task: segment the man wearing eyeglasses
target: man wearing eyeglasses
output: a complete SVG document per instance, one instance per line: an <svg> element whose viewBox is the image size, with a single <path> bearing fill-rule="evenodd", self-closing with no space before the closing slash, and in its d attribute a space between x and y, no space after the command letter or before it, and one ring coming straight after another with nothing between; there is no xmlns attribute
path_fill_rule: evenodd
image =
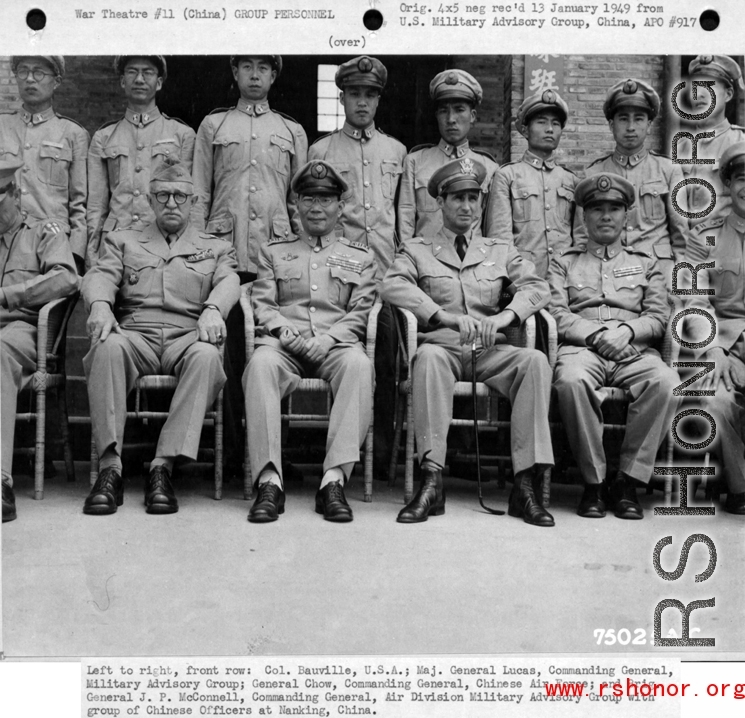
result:
<svg viewBox="0 0 745 718"><path fill-rule="evenodd" d="M100 459L98 478L84 504L84 513L95 515L113 514L123 500L121 449L126 418L126 398L139 376L150 374L175 374L179 381L155 453L145 490L145 501L148 514L169 514L179 509L170 478L176 457L196 458L205 412L212 404L226 380L218 348L226 338L225 318L238 299L240 291L233 246L199 230L189 224L189 214L194 201L193 186L188 167L171 157L156 167L150 181L149 203L156 219L143 227L115 230L105 237L104 250L98 263L88 272L83 283L83 295L89 315L87 329L92 345L83 362L87 380L93 436Z"/></svg>
<svg viewBox="0 0 745 718"><path fill-rule="evenodd" d="M161 113L156 104L156 97L167 77L167 65L164 56L117 56L113 62L128 104L122 118L103 125L93 136L88 159L89 196L87 218L89 242L86 265L93 266L103 251L102 238L112 230L137 225L144 226L155 218L148 199L151 174L158 168L165 158L172 157L180 159L187 171L191 172L194 151L195 131L180 120Z"/></svg>
<svg viewBox="0 0 745 718"><path fill-rule="evenodd" d="M20 192L20 208L23 216L32 219L56 222L62 233L69 237L71 248L78 264L82 268L87 243L86 220L86 201L87 193L86 160L90 138L87 131L75 121L56 113L53 107L53 97L65 74L65 61L63 56L13 56L10 61L22 103L21 108L14 112L0 114L0 160L22 163L17 176L17 182Z"/></svg>
<svg viewBox="0 0 745 718"><path fill-rule="evenodd" d="M341 198L349 186L333 166L319 159L308 163L293 177L292 186L298 197L298 209L303 229L299 236L272 238L259 248L258 275L251 292L257 330L256 349L243 376L252 477L258 482L258 494L247 519L254 523L274 522L284 510L285 500L282 477L280 400L292 392L302 377L317 377L329 381L334 398L330 416L322 481L316 496L315 511L331 522L350 522L354 517L343 490L356 461L371 420L373 367L364 350L367 320L375 294L376 269L374 257L366 244L337 236L334 229L345 205Z"/></svg>

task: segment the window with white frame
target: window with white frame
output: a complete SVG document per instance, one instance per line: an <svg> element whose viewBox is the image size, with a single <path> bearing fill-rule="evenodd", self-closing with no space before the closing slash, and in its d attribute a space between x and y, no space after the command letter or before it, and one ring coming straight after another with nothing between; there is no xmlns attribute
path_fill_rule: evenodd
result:
<svg viewBox="0 0 745 718"><path fill-rule="evenodd" d="M330 132L342 127L345 119L344 110L339 101L339 90L336 86L334 79L338 66L321 64L318 68L317 79L317 131L322 132Z"/></svg>

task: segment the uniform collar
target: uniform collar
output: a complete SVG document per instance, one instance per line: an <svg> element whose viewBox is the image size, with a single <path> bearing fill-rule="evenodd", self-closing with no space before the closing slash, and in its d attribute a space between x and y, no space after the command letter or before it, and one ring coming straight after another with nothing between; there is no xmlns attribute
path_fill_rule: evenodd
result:
<svg viewBox="0 0 745 718"><path fill-rule="evenodd" d="M630 167L634 167L646 158L649 154L648 150L645 148L639 152L632 155L627 155L620 152L616 149L613 154L614 161L623 167L629 166Z"/></svg>
<svg viewBox="0 0 745 718"><path fill-rule="evenodd" d="M360 130L354 127L345 121L342 129L345 134L351 138L361 140L363 137L369 140L372 139L376 131L374 123L371 123L371 125L363 130Z"/></svg>
<svg viewBox="0 0 745 718"><path fill-rule="evenodd" d="M745 218L740 216L734 212L731 212L727 217L726 222L728 226L738 234L742 238L745 234Z"/></svg>
<svg viewBox="0 0 745 718"><path fill-rule="evenodd" d="M322 245L323 249L325 249L336 240L336 235L334 231L328 234L321 237L322 241ZM317 244L318 237L316 236L308 235L303 232L302 236L303 238L311 248L315 248Z"/></svg>
<svg viewBox="0 0 745 718"><path fill-rule="evenodd" d="M40 113L32 113L22 107L21 110L21 117L24 123L36 125L44 122L55 116L54 108L51 105L48 109Z"/></svg>
<svg viewBox="0 0 745 718"><path fill-rule="evenodd" d="M453 157L459 159L465 156L469 150L469 143L467 139L460 145L456 146L448 144L445 140L441 138L438 144L439 149L449 157Z"/></svg>
<svg viewBox="0 0 745 718"><path fill-rule="evenodd" d="M623 246L620 238L610 245L602 245L590 239L587 242L587 253L599 258L613 258L619 255L623 250Z"/></svg>
<svg viewBox="0 0 745 718"><path fill-rule="evenodd" d="M445 235L453 246L455 247L455 238L461 234L465 237L467 248L471 244L473 229L471 229L466 232L462 233L458 233L454 232L447 228L443 226L443 231Z"/></svg>
<svg viewBox="0 0 745 718"><path fill-rule="evenodd" d="M127 107L125 111L125 117L130 123L142 127L158 119L161 115L160 110L156 107L151 111L144 113L139 113Z"/></svg>
<svg viewBox="0 0 745 718"><path fill-rule="evenodd" d="M270 111L269 103L266 100L258 103L251 103L243 98L240 98L237 105L237 109L251 116L259 116Z"/></svg>
<svg viewBox="0 0 745 718"><path fill-rule="evenodd" d="M553 169L556 165L554 154L552 153L549 157L545 159L538 156L529 150L526 150L523 156L522 160L537 169L541 169L544 166L549 169Z"/></svg>

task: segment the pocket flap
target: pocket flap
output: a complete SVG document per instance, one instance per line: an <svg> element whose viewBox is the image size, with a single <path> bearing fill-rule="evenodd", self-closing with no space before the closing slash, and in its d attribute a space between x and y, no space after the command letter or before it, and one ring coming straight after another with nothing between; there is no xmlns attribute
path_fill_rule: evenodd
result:
<svg viewBox="0 0 745 718"><path fill-rule="evenodd" d="M276 279L279 281L286 281L297 280L302 277L302 272L301 268L289 265L285 266L280 266L276 268Z"/></svg>
<svg viewBox="0 0 745 718"><path fill-rule="evenodd" d="M360 276L355 273L338 266L329 267L331 276L339 280L344 284L359 284Z"/></svg>
<svg viewBox="0 0 745 718"><path fill-rule="evenodd" d="M514 184L510 187L511 196L515 199L525 199L531 196L538 196L539 192L538 188L529 186L522 186Z"/></svg>
<svg viewBox="0 0 745 718"><path fill-rule="evenodd" d="M276 134L272 134L270 137L270 143L278 147L280 150L294 154L295 152L294 144L291 138L282 135Z"/></svg>
<svg viewBox="0 0 745 718"><path fill-rule="evenodd" d="M42 158L48 158L56 161L61 160L70 162L72 159L72 150L69 146L59 145L52 143L44 142L40 148L39 155Z"/></svg>
<svg viewBox="0 0 745 718"><path fill-rule="evenodd" d="M157 143L153 146L151 150L151 154L153 157L158 156L168 156L176 152L176 145L170 141Z"/></svg>
<svg viewBox="0 0 745 718"><path fill-rule="evenodd" d="M209 220L206 225L206 233L218 235L231 233L233 230L234 222L232 217L228 216L229 217L220 217Z"/></svg>
<svg viewBox="0 0 745 718"><path fill-rule="evenodd" d="M124 145L113 145L105 148L104 153L107 158L112 159L122 156L126 158L129 154L129 148Z"/></svg>
<svg viewBox="0 0 745 718"><path fill-rule="evenodd" d="M574 189L566 186L562 185L557 188L557 195L566 199L572 201L574 197Z"/></svg>
<svg viewBox="0 0 745 718"><path fill-rule="evenodd" d="M662 259L672 259L674 255L670 244L655 244L653 247L653 251L656 257Z"/></svg>
<svg viewBox="0 0 745 718"><path fill-rule="evenodd" d="M639 195L642 196L648 195L659 196L667 194L667 188L664 183L657 181L652 181L641 184L639 191Z"/></svg>
<svg viewBox="0 0 745 718"><path fill-rule="evenodd" d="M715 268L716 272L721 275L724 271L728 271L738 275L740 274L741 262L735 259L727 258L721 260L717 257Z"/></svg>

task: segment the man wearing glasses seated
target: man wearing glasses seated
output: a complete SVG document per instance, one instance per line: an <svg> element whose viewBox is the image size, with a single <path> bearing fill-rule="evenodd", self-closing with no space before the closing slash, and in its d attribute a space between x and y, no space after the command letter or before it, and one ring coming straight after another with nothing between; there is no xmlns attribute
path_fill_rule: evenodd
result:
<svg viewBox="0 0 745 718"><path fill-rule="evenodd" d="M86 500L83 513L98 515L114 513L123 500L121 455L126 414L126 398L139 376L150 374L174 374L179 380L167 419L160 435L144 496L148 514L175 513L179 507L170 481L175 457L196 458L205 413L226 381L218 348L226 338L225 318L238 299L240 290L233 246L189 225L189 214L194 201L192 180L187 168L175 159L164 161L155 171L150 182L149 201L156 220L141 228L114 231L106 236L103 255L83 281L83 296L90 315L86 324L92 347L84 359L93 434L100 460L98 479Z"/></svg>
<svg viewBox="0 0 745 718"><path fill-rule="evenodd" d="M257 329L257 347L243 376L252 475L258 482L258 495L247 519L255 524L275 521L284 510L281 452L281 399L292 392L305 375L329 381L334 398L330 416L322 481L316 496L315 510L331 522L348 522L354 519L342 487L350 475L371 421L373 368L364 350L368 315L374 301L376 268L374 259L366 244L337 236L334 229L345 205L341 198L349 186L329 163L315 159L301 168L290 185L299 198L298 210L303 230L300 236L272 237L258 249L258 278L253 284L252 301Z"/></svg>

